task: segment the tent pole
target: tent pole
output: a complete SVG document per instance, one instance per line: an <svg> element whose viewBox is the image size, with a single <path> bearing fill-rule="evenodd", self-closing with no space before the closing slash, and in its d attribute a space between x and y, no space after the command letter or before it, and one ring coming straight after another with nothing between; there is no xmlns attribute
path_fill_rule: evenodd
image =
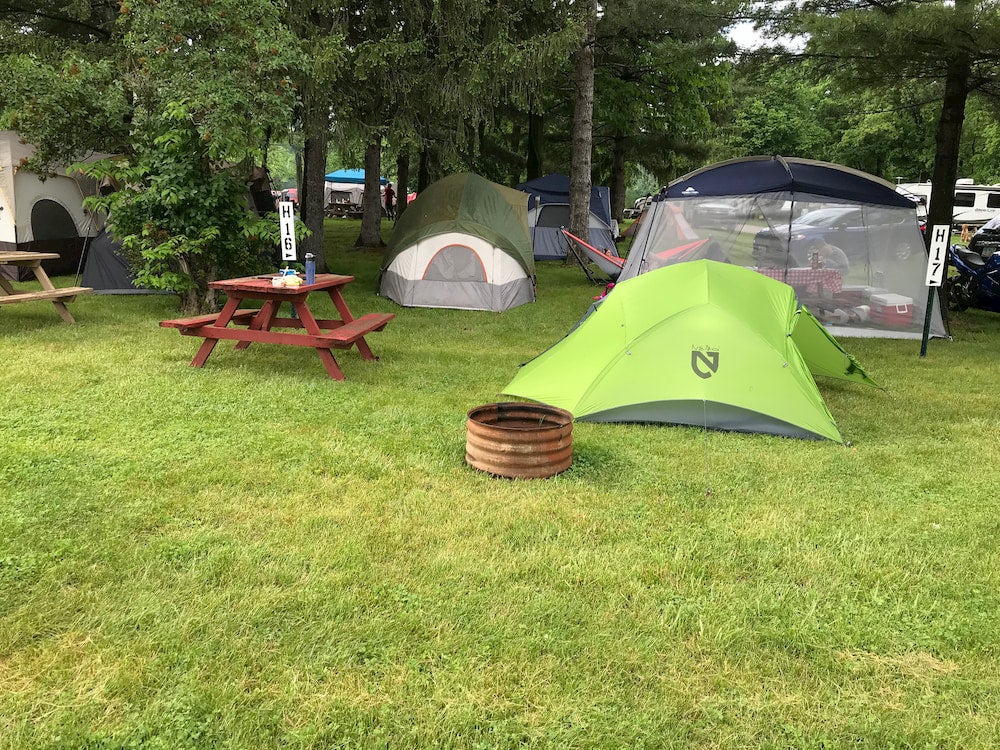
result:
<svg viewBox="0 0 1000 750"><path fill-rule="evenodd" d="M85 237L75 277L74 286L79 286L81 281L82 271L92 238L89 233L93 229L94 221L92 212L88 218L88 223L86 228L87 236Z"/></svg>

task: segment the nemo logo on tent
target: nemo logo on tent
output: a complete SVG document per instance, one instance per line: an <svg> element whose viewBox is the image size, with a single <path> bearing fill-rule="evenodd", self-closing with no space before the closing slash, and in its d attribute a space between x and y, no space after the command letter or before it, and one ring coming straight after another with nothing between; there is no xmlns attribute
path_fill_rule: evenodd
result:
<svg viewBox="0 0 1000 750"><path fill-rule="evenodd" d="M717 372L719 364L719 351L704 351L696 349L692 351L691 364L692 369L697 376L703 379L709 378Z"/></svg>

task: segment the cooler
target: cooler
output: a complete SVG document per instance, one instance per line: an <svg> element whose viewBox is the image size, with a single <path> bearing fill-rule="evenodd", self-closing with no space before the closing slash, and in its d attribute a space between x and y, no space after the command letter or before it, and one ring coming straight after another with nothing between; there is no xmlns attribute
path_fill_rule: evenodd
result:
<svg viewBox="0 0 1000 750"><path fill-rule="evenodd" d="M903 327L911 325L913 320L913 299L902 295L890 293L874 294L870 297L871 316L874 321L882 325Z"/></svg>
<svg viewBox="0 0 1000 750"><path fill-rule="evenodd" d="M835 299L839 302L850 305L860 305L864 299L862 295L865 288L864 286L843 284L840 293L835 295Z"/></svg>
<svg viewBox="0 0 1000 750"><path fill-rule="evenodd" d="M837 300L852 305L868 304L873 295L884 294L890 293L885 288L865 285L861 285L843 284L841 290L841 292L835 295Z"/></svg>

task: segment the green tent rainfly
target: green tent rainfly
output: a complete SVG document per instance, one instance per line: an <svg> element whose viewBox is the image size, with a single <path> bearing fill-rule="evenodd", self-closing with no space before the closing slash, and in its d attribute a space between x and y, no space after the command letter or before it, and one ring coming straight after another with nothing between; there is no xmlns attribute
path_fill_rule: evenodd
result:
<svg viewBox="0 0 1000 750"><path fill-rule="evenodd" d="M798 301L791 286L740 267L706 260L665 267L621 282L583 322L561 341L525 365L503 392L566 409L585 422L660 422L802 438L843 440L817 388L813 374L875 385L860 366Z"/></svg>
<svg viewBox="0 0 1000 750"><path fill-rule="evenodd" d="M449 175L427 187L406 209L396 224L383 259L379 293L405 306L436 307L501 311L534 300L534 261L527 221L527 195L469 173Z"/></svg>

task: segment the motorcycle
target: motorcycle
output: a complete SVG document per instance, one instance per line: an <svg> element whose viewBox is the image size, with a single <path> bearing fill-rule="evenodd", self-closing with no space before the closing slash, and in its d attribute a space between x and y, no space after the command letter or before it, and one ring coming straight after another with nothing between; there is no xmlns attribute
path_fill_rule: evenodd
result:
<svg viewBox="0 0 1000 750"><path fill-rule="evenodd" d="M975 237L968 248L958 245L951 245L949 249L949 261L957 273L947 278L947 297L950 309L961 311L969 307L1000 313L1000 237L975 243Z"/></svg>

